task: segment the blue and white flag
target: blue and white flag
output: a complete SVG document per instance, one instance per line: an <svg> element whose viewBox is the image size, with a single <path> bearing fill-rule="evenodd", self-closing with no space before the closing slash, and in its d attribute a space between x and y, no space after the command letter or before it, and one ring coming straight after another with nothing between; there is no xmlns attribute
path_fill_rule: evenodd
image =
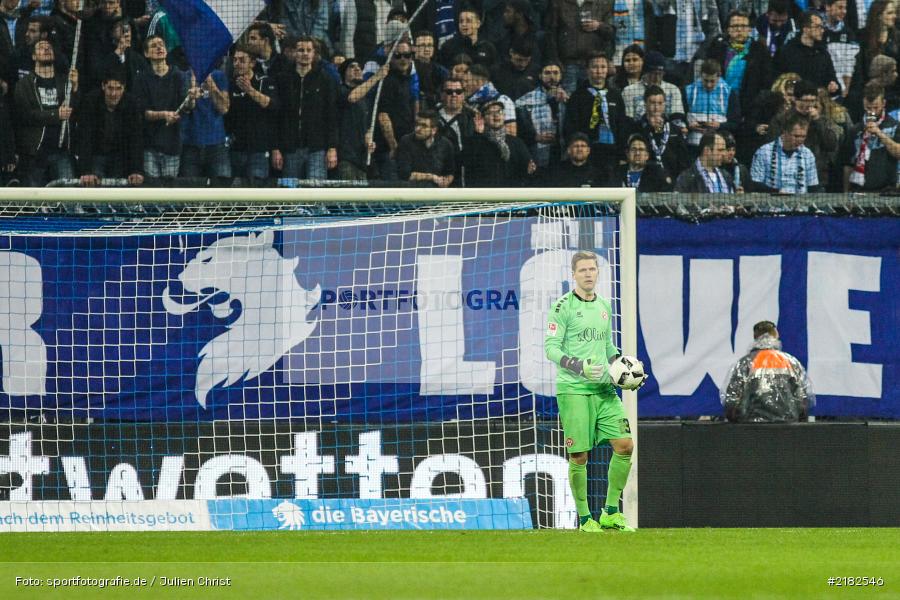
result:
<svg viewBox="0 0 900 600"><path fill-rule="evenodd" d="M204 80L213 70L218 60L227 54L229 48L255 20L268 3L268 0L159 0L165 10L173 27L180 36L187 59L199 82Z"/></svg>

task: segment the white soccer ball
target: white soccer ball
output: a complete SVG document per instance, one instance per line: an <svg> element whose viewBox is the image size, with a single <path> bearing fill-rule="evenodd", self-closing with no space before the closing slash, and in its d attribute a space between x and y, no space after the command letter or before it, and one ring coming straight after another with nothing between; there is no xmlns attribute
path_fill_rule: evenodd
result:
<svg viewBox="0 0 900 600"><path fill-rule="evenodd" d="M635 357L629 356L619 356L609 367L609 373L612 380L613 384L625 390L635 390L642 386L646 378L644 367L641 361Z"/></svg>

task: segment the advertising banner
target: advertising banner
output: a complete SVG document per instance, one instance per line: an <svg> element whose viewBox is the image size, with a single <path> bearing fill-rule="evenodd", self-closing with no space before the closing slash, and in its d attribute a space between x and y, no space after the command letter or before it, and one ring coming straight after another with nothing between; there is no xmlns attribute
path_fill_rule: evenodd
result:
<svg viewBox="0 0 900 600"><path fill-rule="evenodd" d="M82 237L0 236L0 302L0 405L15 420L37 414L50 422L62 417L162 422L258 419L318 419L366 423L397 423L532 414L554 417L556 367L543 356L548 307L571 286L570 258L578 248L592 248L601 255L600 294L616 297L615 220L572 219L549 223L532 216L498 218L482 216L244 233ZM786 350L799 358L808 369L818 401L813 415L900 418L898 315L898 220L884 218L776 217L722 220L698 224L660 218L638 219L638 272L620 276L638 278L639 354L652 376L640 393L640 417L720 415L719 389L730 366L749 348L755 321L776 321Z"/></svg>

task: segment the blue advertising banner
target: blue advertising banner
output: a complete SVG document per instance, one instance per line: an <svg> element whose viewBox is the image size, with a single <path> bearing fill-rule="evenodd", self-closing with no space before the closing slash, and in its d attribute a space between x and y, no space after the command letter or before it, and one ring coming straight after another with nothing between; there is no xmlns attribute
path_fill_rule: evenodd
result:
<svg viewBox="0 0 900 600"><path fill-rule="evenodd" d="M797 356L806 367L818 400L813 415L900 418L900 339L897 335L900 317L897 299L900 294L900 219L880 218L774 217L761 219L734 219L695 224L660 218L638 219L640 356L653 376L638 394L640 416L722 415L718 392L731 365L750 348L753 324L764 319L776 322L785 351Z"/></svg>
<svg viewBox="0 0 900 600"><path fill-rule="evenodd" d="M106 419L191 422L230 419L307 418L388 423L555 412L555 368L543 355L547 311L553 300L570 288L570 259L577 248L593 247L601 257L600 294L616 295L615 221L482 216L444 219L423 218L373 224L333 223L321 227L218 234L63 236L0 236L0 407ZM641 417L720 414L718 390L729 368L749 347L753 322L765 319L777 322L786 348L807 366L818 400L814 415L900 417L898 382L898 219L790 217L687 223L671 219L638 219L639 354L652 376L640 393Z"/></svg>
<svg viewBox="0 0 900 600"><path fill-rule="evenodd" d="M532 529L532 522L528 500L524 498L494 499L399 499L293 499L275 500L243 499L209 500L208 507L212 528L230 530L375 530Z"/></svg>

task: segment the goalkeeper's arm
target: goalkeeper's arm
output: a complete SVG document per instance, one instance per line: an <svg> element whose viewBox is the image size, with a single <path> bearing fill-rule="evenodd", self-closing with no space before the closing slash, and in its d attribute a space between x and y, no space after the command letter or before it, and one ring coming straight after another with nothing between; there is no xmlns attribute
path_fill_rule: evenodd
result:
<svg viewBox="0 0 900 600"><path fill-rule="evenodd" d="M592 364L585 365L585 359L566 355L562 349L562 342L565 336L565 325L551 320L545 338L544 346L547 358L561 367L579 376L594 380L598 380L606 374L608 369L606 365Z"/></svg>

